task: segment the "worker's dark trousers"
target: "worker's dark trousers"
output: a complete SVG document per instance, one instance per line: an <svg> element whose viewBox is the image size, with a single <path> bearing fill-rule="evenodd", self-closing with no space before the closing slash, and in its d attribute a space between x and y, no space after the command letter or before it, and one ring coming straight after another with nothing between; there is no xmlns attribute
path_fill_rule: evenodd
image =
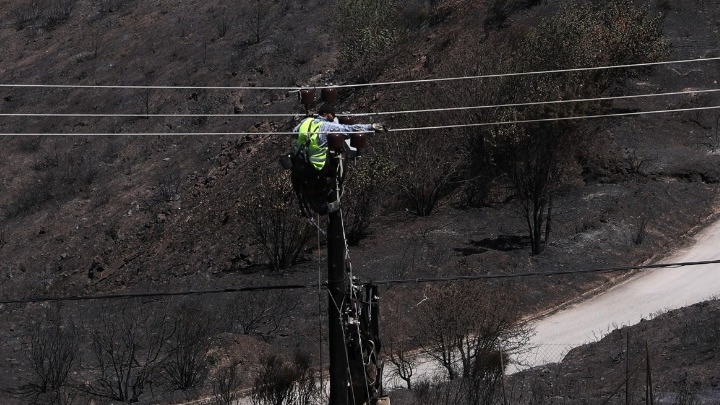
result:
<svg viewBox="0 0 720 405"><path fill-rule="evenodd" d="M313 166L299 159L294 162L292 176L293 187L297 190L304 201L311 209L321 215L325 215L328 211L328 201L332 201L335 199L334 192L334 180L328 176L327 170L327 165L320 171L316 170Z"/></svg>

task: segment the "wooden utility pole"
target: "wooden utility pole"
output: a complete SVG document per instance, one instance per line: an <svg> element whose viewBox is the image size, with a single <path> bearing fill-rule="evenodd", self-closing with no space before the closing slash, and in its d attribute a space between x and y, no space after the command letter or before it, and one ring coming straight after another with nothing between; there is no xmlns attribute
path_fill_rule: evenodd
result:
<svg viewBox="0 0 720 405"><path fill-rule="evenodd" d="M351 270L348 254L341 209L328 214L327 234L328 262L328 301L329 343L330 405L340 405L375 404L378 400L378 395L382 393L382 367L378 366L377 361L381 346L379 335L379 321L378 288L374 285L366 285L364 299L361 285L348 277ZM331 180L335 178L334 191L339 203L341 189L338 170L343 161L345 144L344 138L340 138L341 147L331 148L330 158L327 163Z"/></svg>
<svg viewBox="0 0 720 405"><path fill-rule="evenodd" d="M328 272L328 291L329 353L330 394L329 405L349 405L348 390L348 377L349 369L348 358L346 354L346 343L344 338L342 306L345 301L345 296L348 289L348 280L346 274L346 248L343 229L342 219L340 211L329 213L327 226ZM332 164L330 173L336 174L337 168L337 159L332 158L327 164Z"/></svg>

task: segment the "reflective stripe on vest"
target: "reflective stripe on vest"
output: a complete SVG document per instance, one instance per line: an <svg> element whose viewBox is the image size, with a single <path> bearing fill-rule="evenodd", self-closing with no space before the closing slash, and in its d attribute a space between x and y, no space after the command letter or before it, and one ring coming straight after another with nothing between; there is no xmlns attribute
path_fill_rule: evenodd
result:
<svg viewBox="0 0 720 405"><path fill-rule="evenodd" d="M322 170L325 164L328 150L327 144L322 147L319 143L319 130L323 121L315 118L306 118L301 124L298 130L298 137L295 152L298 153L304 150L307 155L306 157L316 170Z"/></svg>

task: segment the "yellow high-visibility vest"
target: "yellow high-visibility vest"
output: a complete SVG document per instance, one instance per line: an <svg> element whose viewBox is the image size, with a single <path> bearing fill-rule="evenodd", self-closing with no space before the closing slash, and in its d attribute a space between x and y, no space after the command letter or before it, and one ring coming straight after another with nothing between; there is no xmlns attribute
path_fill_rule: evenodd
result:
<svg viewBox="0 0 720 405"><path fill-rule="evenodd" d="M322 124L322 119L316 118L306 118L300 125L298 132L298 136L295 148L295 154L302 153L306 154L304 157L312 164L315 169L319 171L323 169L326 161L328 150L327 142L321 147L319 140L319 131Z"/></svg>

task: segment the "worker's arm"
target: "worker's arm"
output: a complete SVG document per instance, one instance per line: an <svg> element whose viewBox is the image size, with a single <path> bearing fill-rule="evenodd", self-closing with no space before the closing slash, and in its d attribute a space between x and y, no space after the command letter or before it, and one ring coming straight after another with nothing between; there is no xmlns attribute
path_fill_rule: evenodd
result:
<svg viewBox="0 0 720 405"><path fill-rule="evenodd" d="M373 124L355 124L349 125L326 121L324 121L320 129L320 132L325 134L330 133L340 133L363 132L374 132Z"/></svg>

